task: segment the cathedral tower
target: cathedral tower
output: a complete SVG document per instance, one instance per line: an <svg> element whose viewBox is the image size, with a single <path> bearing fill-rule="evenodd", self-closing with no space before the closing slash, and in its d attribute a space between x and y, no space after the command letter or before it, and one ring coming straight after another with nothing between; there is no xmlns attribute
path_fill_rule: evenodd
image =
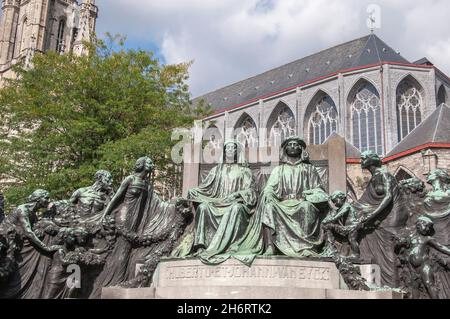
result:
<svg viewBox="0 0 450 319"><path fill-rule="evenodd" d="M62 54L70 52L77 54L85 54L85 49L83 45L84 41L90 41L94 35L98 9L94 0L85 0L80 3L76 0L2 0L2 14L0 25L0 78L13 76L10 70L12 65L20 59L28 60L36 52L56 51Z"/></svg>

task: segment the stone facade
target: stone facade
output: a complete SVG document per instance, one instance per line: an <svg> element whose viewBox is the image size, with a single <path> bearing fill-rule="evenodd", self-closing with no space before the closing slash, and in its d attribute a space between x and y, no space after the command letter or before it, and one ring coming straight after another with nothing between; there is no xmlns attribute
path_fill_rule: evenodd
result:
<svg viewBox="0 0 450 319"><path fill-rule="evenodd" d="M309 133L306 127L309 119L305 117L315 96L324 93L332 99L336 106L339 116L338 135L345 136L348 141L352 141L351 120L349 108L350 92L361 83L366 81L373 85L380 96L383 116L383 155L392 150L398 143L397 115L396 108L396 91L401 81L408 77L416 80L423 90L423 120L437 108L437 87L444 86L446 91L450 90L450 85L438 78L433 67L418 65L404 66L385 64L381 66L364 68L360 70L337 74L326 79L285 92L281 94L268 97L259 101L230 110L218 113L205 120L205 127L212 123L221 131L221 136L232 137L234 129L243 116L250 116L256 124L259 130L267 129L268 120L277 107L286 104L295 115L295 120L297 133L308 139Z"/></svg>
<svg viewBox="0 0 450 319"><path fill-rule="evenodd" d="M95 33L96 21L98 14L98 9L94 0L85 0L80 4L75 0L2 0L2 17L0 27L0 79L14 76L10 67L23 58L27 64L36 52L56 51L62 53L72 52L79 55L86 53L83 41L90 41Z"/></svg>
<svg viewBox="0 0 450 319"><path fill-rule="evenodd" d="M411 63L401 62L391 55L392 62L382 60L378 62L365 65L362 61L357 67L339 70L330 74L317 72L317 78L268 94L266 84L262 97L234 105L230 101L243 101L236 96L245 96L261 89L262 83L276 83L287 77L284 66L204 95L194 100L203 100L213 107L218 104L226 108L217 108L214 114L204 120L204 128L215 127L221 137L226 139L233 138L241 128L241 124L244 118L250 118L255 125L260 148L265 144L271 131L271 119L282 109L288 108L293 117L295 133L305 138L307 144L321 144L327 142L323 138L317 143L311 137L311 123L317 103L318 97L326 97L335 107L337 124L334 132L345 138L352 152L347 151L347 189L356 197L360 197L371 176L361 170L358 155L352 145L361 151L369 149L374 150L383 157L392 157L392 152L407 135L433 114L441 104L449 105L450 87L450 79L426 59ZM410 176L424 179L429 170L428 166L450 169L450 141L440 141L440 145L449 144L439 148L435 145L431 150L423 149L384 161L388 170L400 179ZM377 104L380 114L368 119L365 127L361 126L366 119L356 118L355 106L362 87L366 89ZM320 57L313 61L324 65L309 66L318 69L328 70L325 64L330 64L323 52L332 52L332 48L312 56ZM287 65L299 67L288 71L297 74L304 74L310 70L297 61ZM381 41L376 51L400 55ZM350 54L341 50L335 58L347 61L355 58L355 54ZM358 51L358 56L373 54L374 50L366 45L363 50ZM376 120L375 130L378 130L374 139L370 128ZM369 145L370 136L376 141L375 145ZM370 35L368 42L378 38ZM339 48L350 47L347 43ZM328 139L330 130L325 131ZM370 106L370 100L363 107ZM209 140L204 137L204 145ZM364 145L365 137L369 143ZM429 165L424 162L434 162ZM437 130L435 125L432 130Z"/></svg>

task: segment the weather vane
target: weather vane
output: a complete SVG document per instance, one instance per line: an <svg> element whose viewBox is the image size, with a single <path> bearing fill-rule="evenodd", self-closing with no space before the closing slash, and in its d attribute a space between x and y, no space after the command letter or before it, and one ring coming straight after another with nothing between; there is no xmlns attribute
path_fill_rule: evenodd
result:
<svg viewBox="0 0 450 319"><path fill-rule="evenodd" d="M380 29L381 27L381 7L376 4L372 4L367 7L368 18L367 19L367 26L370 30L372 34L373 33L375 29Z"/></svg>

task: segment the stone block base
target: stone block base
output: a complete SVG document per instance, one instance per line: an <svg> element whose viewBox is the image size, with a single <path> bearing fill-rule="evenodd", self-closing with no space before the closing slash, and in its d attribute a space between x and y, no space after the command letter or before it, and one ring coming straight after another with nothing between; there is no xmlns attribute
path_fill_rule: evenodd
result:
<svg viewBox="0 0 450 319"><path fill-rule="evenodd" d="M225 299L229 300L236 299L264 299L268 300L285 299L402 299L403 295L399 293L388 291L372 291L368 292L362 291L354 291L339 289L334 290L330 289L296 288L264 287L217 287L170 287L151 289L145 288L131 289L109 288L104 288L102 294L102 299L174 299L179 300L194 299L207 299L216 300Z"/></svg>
<svg viewBox="0 0 450 319"><path fill-rule="evenodd" d="M140 288L136 289L120 288L102 288L102 294L101 298L104 299L155 299L155 288Z"/></svg>
<svg viewBox="0 0 450 319"><path fill-rule="evenodd" d="M402 294L389 291L349 291L333 262L304 260L289 258L257 258L250 268L235 260L230 260L220 265L214 266L204 265L198 259L175 260L162 261L158 266L154 274L152 288L133 289L103 288L102 299L273 299L402 299ZM362 275L371 283L376 283L380 281L380 270L378 266L369 264L360 266Z"/></svg>

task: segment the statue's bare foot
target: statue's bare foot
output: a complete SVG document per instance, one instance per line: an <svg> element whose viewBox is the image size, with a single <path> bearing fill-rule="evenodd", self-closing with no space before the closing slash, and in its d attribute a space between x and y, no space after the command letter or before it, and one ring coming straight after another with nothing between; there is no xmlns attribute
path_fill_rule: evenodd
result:
<svg viewBox="0 0 450 319"><path fill-rule="evenodd" d="M203 248L199 248L194 254L194 255L192 256L197 257L204 252L205 252L205 249Z"/></svg>

